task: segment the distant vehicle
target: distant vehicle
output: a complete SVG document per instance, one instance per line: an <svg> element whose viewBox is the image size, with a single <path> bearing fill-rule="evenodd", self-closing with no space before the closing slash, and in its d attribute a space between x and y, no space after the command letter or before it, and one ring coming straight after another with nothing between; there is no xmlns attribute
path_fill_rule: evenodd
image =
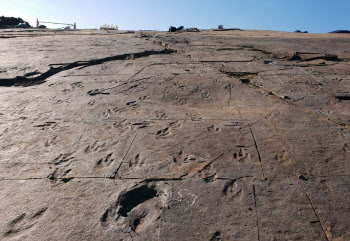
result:
<svg viewBox="0 0 350 241"><path fill-rule="evenodd" d="M71 27L70 26L66 26L65 28L64 26L64 30L71 30Z"/></svg>
<svg viewBox="0 0 350 241"><path fill-rule="evenodd" d="M19 23L17 26L17 28L28 28L29 26L25 23Z"/></svg>
<svg viewBox="0 0 350 241"><path fill-rule="evenodd" d="M43 28L43 29L48 27L45 26L47 25L39 25L38 28Z"/></svg>

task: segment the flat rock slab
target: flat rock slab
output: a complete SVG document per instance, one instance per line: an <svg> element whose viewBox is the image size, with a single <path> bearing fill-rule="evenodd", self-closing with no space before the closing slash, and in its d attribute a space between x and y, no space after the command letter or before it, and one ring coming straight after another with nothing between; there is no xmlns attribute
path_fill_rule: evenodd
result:
<svg viewBox="0 0 350 241"><path fill-rule="evenodd" d="M350 158L350 37L333 34L303 34L263 31L211 31L172 33L151 31L129 32L90 30L68 31L38 30L0 30L0 180L0 240L209 240L326 240L350 240Z"/></svg>

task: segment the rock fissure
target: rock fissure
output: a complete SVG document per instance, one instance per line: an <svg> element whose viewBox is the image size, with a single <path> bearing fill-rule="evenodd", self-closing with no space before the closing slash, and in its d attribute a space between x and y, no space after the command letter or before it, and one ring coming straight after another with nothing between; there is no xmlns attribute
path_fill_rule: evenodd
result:
<svg viewBox="0 0 350 241"><path fill-rule="evenodd" d="M147 50L142 52L127 54L117 55L109 57L98 59L94 59L87 61L78 61L61 66L57 67L52 67L47 71L35 77L29 78L28 74L23 76L18 76L14 78L0 79L0 86L8 87L15 86L20 86L24 87L36 85L44 83L48 78L61 72L65 71L79 67L88 66L99 65L107 62L119 60L135 59L144 57L148 57L154 55L171 54L177 51L168 48L160 51L151 50ZM33 73L29 73L29 77Z"/></svg>

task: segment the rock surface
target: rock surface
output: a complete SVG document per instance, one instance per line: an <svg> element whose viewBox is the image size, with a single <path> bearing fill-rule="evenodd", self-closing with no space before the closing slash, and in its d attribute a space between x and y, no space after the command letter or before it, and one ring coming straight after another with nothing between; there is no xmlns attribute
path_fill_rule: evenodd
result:
<svg viewBox="0 0 350 241"><path fill-rule="evenodd" d="M0 191L0 240L7 240L218 240L350 240L350 48L350 36L333 34L306 34L260 31L210 31L177 33L104 31L2 30L0 34Z"/></svg>

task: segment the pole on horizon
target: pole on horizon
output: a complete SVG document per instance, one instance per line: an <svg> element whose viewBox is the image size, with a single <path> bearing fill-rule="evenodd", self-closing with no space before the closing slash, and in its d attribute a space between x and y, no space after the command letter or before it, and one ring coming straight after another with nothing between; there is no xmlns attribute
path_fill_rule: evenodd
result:
<svg viewBox="0 0 350 241"><path fill-rule="evenodd" d="M37 17L36 27L38 28L39 26L39 21Z"/></svg>
<svg viewBox="0 0 350 241"><path fill-rule="evenodd" d="M74 30L76 30L76 23L74 21Z"/></svg>

